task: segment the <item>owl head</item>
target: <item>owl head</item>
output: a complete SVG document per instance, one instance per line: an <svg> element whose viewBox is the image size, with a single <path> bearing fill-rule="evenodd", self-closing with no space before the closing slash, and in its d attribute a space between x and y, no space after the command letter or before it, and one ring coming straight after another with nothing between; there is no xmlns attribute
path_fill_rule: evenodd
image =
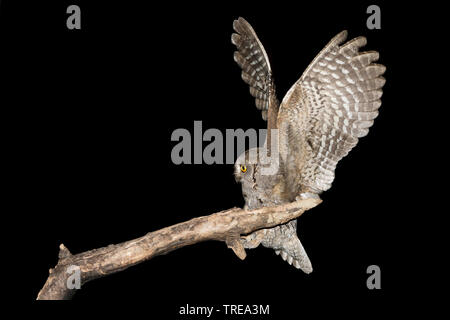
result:
<svg viewBox="0 0 450 320"><path fill-rule="evenodd" d="M278 171L277 174L271 175L264 174L263 169L264 165L258 162L260 153L264 152L264 150L259 148L253 148L244 152L235 162L234 169L235 180L241 184L242 188L242 193L245 200L245 208L253 209L261 206L262 202L266 202L265 199L269 194L273 195L274 189L280 180L281 176Z"/></svg>
<svg viewBox="0 0 450 320"><path fill-rule="evenodd" d="M236 181L242 183L255 183L255 174L258 168L258 148L253 148L248 150L247 150L239 156L234 165L234 173Z"/></svg>
<svg viewBox="0 0 450 320"><path fill-rule="evenodd" d="M254 148L246 151L239 156L234 165L234 174L236 182L240 183L242 187L242 192L245 202L244 209L254 208L256 202L255 194L256 196L256 186L260 184L258 182L259 176L258 172L259 167L257 162L258 148Z"/></svg>

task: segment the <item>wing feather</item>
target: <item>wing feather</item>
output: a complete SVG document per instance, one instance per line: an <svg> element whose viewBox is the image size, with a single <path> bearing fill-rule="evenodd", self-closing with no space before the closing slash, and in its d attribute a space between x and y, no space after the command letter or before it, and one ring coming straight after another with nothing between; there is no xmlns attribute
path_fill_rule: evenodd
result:
<svg viewBox="0 0 450 320"><path fill-rule="evenodd" d="M297 192L314 192L319 193L329 189L334 179L334 174L337 163L358 143L358 139L368 134L369 129L378 115L378 109L381 104L382 88L386 81L381 75L387 70L384 66L373 62L378 60L379 54L375 51L359 52L360 48L367 44L366 38L358 37L341 45L346 40L347 32L343 31L334 37L315 58L305 71L301 77L290 89L281 103L277 122L280 129L280 153L290 190Z"/></svg>
<svg viewBox="0 0 450 320"><path fill-rule="evenodd" d="M249 84L250 93L255 99L255 104L258 109L261 110L263 119L266 120L273 114L273 121L269 121L268 127L276 125L276 119L279 104L275 96L275 90L272 78L272 73L269 60L266 52L264 48L250 24L244 19L240 17L233 24L233 28L238 33L233 33L231 39L237 50L234 54L234 59L242 70L241 76L245 83ZM270 113L269 109L274 109Z"/></svg>

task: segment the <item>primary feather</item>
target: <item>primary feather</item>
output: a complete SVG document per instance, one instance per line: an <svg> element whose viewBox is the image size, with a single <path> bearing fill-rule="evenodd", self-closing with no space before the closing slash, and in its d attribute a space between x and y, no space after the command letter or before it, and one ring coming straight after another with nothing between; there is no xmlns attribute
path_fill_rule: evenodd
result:
<svg viewBox="0 0 450 320"><path fill-rule="evenodd" d="M245 83L249 85L250 94L255 98L256 107L261 110L263 119L268 120L269 109L273 103L277 111L278 109L278 101L276 100L272 77L272 73L269 60L266 52L264 48L250 24L244 19L240 17L233 22L233 27L236 32L232 34L232 43L236 46L237 50L234 54L234 59L242 70L241 76Z"/></svg>
<svg viewBox="0 0 450 320"><path fill-rule="evenodd" d="M301 77L291 88L283 99L278 116L278 126L280 130L280 154L287 173L286 178L290 187L297 192L308 192L319 193L329 189L333 180L336 164L357 144L358 139L366 135L378 114L378 109L381 104L382 88L386 80L381 76L385 71L385 66L373 63L378 60L379 55L376 51L359 52L359 48L366 44L366 39L360 36L342 45L347 36L347 32L343 31L333 38L317 56L308 67Z"/></svg>

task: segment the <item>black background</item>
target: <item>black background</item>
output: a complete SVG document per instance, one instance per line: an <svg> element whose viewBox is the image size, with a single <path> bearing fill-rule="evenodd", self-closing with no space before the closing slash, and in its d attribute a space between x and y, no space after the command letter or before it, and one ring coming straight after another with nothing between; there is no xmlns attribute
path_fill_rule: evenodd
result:
<svg viewBox="0 0 450 320"><path fill-rule="evenodd" d="M22 89L16 96L15 107L31 124L25 134L31 148L26 163L31 172L25 184L30 193L23 201L34 211L25 221L32 228L33 248L30 297L34 299L48 276L48 269L56 265L59 244L63 243L74 253L125 241L176 223L243 204L239 185L234 182L232 165L174 165L171 161L171 133L179 127L193 131L194 120L203 120L203 128L264 128L265 124L255 107L233 58L234 48L230 40L233 19L244 16L254 27L270 58L280 100L315 56L332 37L343 29L349 30L349 39L363 34L369 40L365 49L380 51L380 63L387 66L385 87L379 116L370 132L338 166L332 189L322 195L322 205L303 215L299 221L299 234L315 269L309 276L295 269L264 247L251 250L242 262L221 242L208 242L186 247L116 274L85 284L73 299L81 301L135 301L168 318L175 318L181 305L270 304L272 318L298 313L302 306L318 301L325 305L334 301L349 309L362 305L375 310L392 303L408 289L409 248L421 246L404 235L409 229L405 216L410 215L402 202L412 197L406 190L414 180L408 172L404 158L412 143L411 132L403 129L420 98L408 98L417 88L410 82L413 57L406 51L415 46L423 31L420 19L405 6L396 8L381 2L381 30L368 30L366 9L372 2L346 3L302 2L295 3L229 2L203 4L190 2L161 4L96 1L55 1L36 4L17 1L2 3L2 42L10 55L4 61L17 70L10 79ZM82 30L68 30L66 9L71 3L81 6ZM373 263L381 268L381 290L368 290L366 268Z"/></svg>

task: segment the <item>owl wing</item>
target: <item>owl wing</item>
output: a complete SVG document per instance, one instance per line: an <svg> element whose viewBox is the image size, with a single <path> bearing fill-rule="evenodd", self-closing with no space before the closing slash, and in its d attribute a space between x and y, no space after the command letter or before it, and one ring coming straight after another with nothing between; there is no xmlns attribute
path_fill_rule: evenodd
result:
<svg viewBox="0 0 450 320"><path fill-rule="evenodd" d="M268 121L268 128L275 128L279 104L276 98L275 89L272 78L272 73L269 60L264 48L250 24L244 19L240 17L233 22L233 28L237 33L232 33L232 42L237 48L234 54L234 59L242 70L241 77L250 87L250 93L255 99L256 106L262 113L262 118Z"/></svg>
<svg viewBox="0 0 450 320"><path fill-rule="evenodd" d="M347 39L347 32L343 31L334 37L315 58L305 71L301 77L290 89L282 101L278 117L278 127L280 131L280 154L286 174L286 179L290 189L299 192L311 192L318 193L330 189L333 179L337 162L347 155L352 148L356 146L358 139L366 135L378 114L378 109L381 104L382 88L386 80L381 76L385 70L385 66L371 62L378 60L379 54L373 51L365 52L359 52L359 48L366 44L366 38L358 37L341 45Z"/></svg>

